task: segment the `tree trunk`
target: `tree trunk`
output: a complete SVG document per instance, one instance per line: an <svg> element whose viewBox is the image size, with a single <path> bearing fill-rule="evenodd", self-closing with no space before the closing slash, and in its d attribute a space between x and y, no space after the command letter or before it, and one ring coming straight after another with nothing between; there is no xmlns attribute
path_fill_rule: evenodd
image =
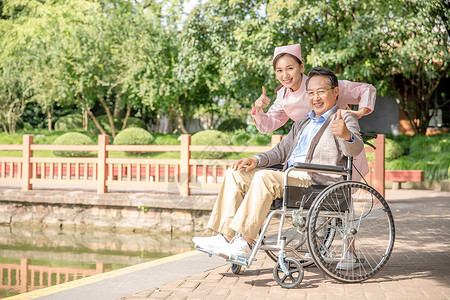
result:
<svg viewBox="0 0 450 300"><path fill-rule="evenodd" d="M87 110L83 105L82 110L82 118L83 122L82 127L83 125L83 131L88 131L88 115Z"/></svg>
<svg viewBox="0 0 450 300"><path fill-rule="evenodd" d="M122 130L124 130L126 128L127 122L131 113L131 107L128 107L126 113L123 123L121 131Z"/></svg>
<svg viewBox="0 0 450 300"><path fill-rule="evenodd" d="M181 131L184 134L188 134L188 131L186 129L184 125L184 119L182 115L181 114L177 114L178 127Z"/></svg>
<svg viewBox="0 0 450 300"><path fill-rule="evenodd" d="M47 123L48 129L51 134L52 131L52 113L51 109L48 109L47 112Z"/></svg>
<svg viewBox="0 0 450 300"><path fill-rule="evenodd" d="M181 131L184 134L188 134L188 133L184 125L184 114L182 113L182 109L180 103L180 95L177 99L177 105L176 112L177 110L176 117L178 123L178 127Z"/></svg>
<svg viewBox="0 0 450 300"><path fill-rule="evenodd" d="M91 109L87 108L87 113L91 118L96 126L100 131L102 134L107 135L107 134L95 116L90 110Z"/></svg>
<svg viewBox="0 0 450 300"><path fill-rule="evenodd" d="M100 99L100 101L103 107L104 108L108 118L111 128L111 133L114 139L115 135L116 136L114 120L110 110L106 103L104 99Z"/></svg>

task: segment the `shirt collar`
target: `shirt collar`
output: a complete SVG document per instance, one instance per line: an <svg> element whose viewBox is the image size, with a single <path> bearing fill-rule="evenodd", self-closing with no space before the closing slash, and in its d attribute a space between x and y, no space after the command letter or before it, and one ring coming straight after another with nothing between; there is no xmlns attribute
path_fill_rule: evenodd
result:
<svg viewBox="0 0 450 300"><path fill-rule="evenodd" d="M317 119L316 116L315 112L316 111L312 110L307 114L307 117L311 118L313 120L319 120L317 121L322 122L326 120L331 113L331 112L337 105L336 103L335 105Z"/></svg>

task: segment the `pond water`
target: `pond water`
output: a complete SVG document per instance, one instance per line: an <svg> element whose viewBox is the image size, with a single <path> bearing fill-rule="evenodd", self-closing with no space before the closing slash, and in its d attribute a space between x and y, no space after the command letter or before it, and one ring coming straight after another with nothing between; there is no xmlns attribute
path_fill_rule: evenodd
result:
<svg viewBox="0 0 450 300"><path fill-rule="evenodd" d="M70 281L113 270L193 250L192 234L180 233L145 233L94 231L80 231L34 228L20 228L4 226L0 226L0 298L7 297Z"/></svg>

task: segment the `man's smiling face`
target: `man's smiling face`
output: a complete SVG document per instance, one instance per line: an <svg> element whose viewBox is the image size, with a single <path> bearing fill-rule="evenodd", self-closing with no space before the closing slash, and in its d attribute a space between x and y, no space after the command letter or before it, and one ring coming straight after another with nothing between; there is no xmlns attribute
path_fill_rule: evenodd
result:
<svg viewBox="0 0 450 300"><path fill-rule="evenodd" d="M325 113L335 105L337 101L337 97L339 92L339 88L337 87L332 88L329 81L328 77L319 75L316 75L309 79L307 91L308 98L310 106L315 112L317 117L318 117Z"/></svg>

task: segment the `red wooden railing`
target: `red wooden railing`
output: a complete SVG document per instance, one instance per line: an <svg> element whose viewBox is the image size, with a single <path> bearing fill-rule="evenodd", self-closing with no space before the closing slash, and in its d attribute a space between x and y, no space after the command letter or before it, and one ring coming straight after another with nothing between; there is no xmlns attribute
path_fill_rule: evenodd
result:
<svg viewBox="0 0 450 300"><path fill-rule="evenodd" d="M96 187L98 193L108 193L108 188L120 186L155 188L163 188L176 187L181 195L189 195L192 189L200 190L205 189L218 189L221 184L225 170L232 164L234 160L212 159L191 159L191 153L195 151L206 152L236 152L257 153L269 150L281 140L281 135L273 135L271 146L219 146L191 145L190 135L182 134L180 140L180 145L132 145L122 146L109 144L109 136L100 134L97 145L72 146L64 145L43 145L33 144L33 135L23 135L23 145L0 145L0 150L11 150L22 151L22 157L0 157L0 183L12 183L21 184L22 190L27 191L32 189L34 184L41 184L54 185L55 189L63 185L78 183L87 186ZM382 134L375 141L375 162L370 165L371 169L367 179L372 186L384 195L384 146L385 138ZM180 152L180 159L117 158L112 158L109 154L115 151L151 152ZM37 157L32 154L37 150L60 151L86 151L97 152L97 157ZM372 148L366 148L366 152L372 152Z"/></svg>
<svg viewBox="0 0 450 300"><path fill-rule="evenodd" d="M20 264L8 263L0 263L0 289L14 290L19 293L23 293L36 290L55 285L83 278L104 272L104 263L96 262L96 269L91 269L68 267L58 267L35 265L30 265L28 259L24 258L20 260Z"/></svg>

